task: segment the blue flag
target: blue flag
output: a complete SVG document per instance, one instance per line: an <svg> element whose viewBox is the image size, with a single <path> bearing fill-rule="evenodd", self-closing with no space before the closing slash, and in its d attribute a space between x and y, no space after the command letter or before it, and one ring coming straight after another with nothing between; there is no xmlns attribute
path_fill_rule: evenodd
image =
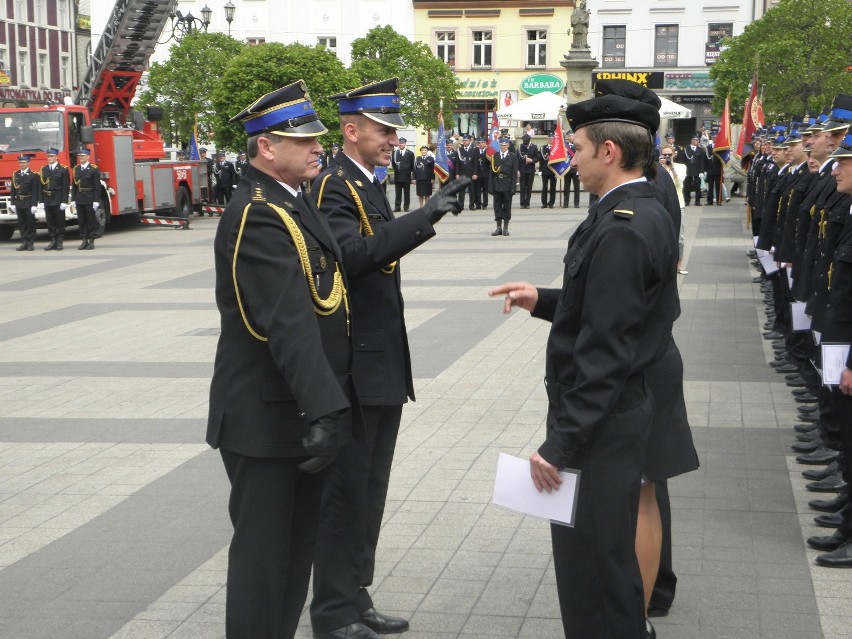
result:
<svg viewBox="0 0 852 639"><path fill-rule="evenodd" d="M194 126L192 135L190 140L189 147L189 160L200 160L197 139L197 126Z"/></svg>
<svg viewBox="0 0 852 639"><path fill-rule="evenodd" d="M435 164L434 169L439 178L441 183L446 182L449 177L450 166L449 163L449 158L446 151L446 137L443 118L441 112L439 112L439 123L437 145L435 153Z"/></svg>

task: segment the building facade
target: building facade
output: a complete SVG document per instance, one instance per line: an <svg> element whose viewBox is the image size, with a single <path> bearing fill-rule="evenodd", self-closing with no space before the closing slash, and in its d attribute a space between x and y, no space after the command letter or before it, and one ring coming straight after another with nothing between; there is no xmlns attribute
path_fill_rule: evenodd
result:
<svg viewBox="0 0 852 639"><path fill-rule="evenodd" d="M72 0L0 0L0 106L23 106L43 104L47 102L60 102L67 96L71 95L79 77L77 52L78 48L77 35L78 30L86 31L87 25L78 23L77 3Z"/></svg>
<svg viewBox="0 0 852 639"><path fill-rule="evenodd" d="M674 131L678 142L688 141L690 135L704 125L710 131L718 124L718 114L713 114L710 104L714 92L708 69L719 55L723 38L740 34L748 24L765 11L765 2L743 3L720 0L595 0L587 4L591 12L588 39L593 56L600 62L593 75L592 82L600 78L626 78L643 84L663 96L692 110L693 119L672 120L661 125Z"/></svg>
<svg viewBox="0 0 852 639"><path fill-rule="evenodd" d="M454 105L444 107L446 128L454 133L486 136L495 110L545 90L561 95L565 81L565 73L560 63L570 47L570 18L574 0L486 0L413 0L415 38L428 44L433 53L453 68L460 83L459 97ZM545 131L552 129L555 122L542 122L535 125ZM516 127L523 123L505 123Z"/></svg>

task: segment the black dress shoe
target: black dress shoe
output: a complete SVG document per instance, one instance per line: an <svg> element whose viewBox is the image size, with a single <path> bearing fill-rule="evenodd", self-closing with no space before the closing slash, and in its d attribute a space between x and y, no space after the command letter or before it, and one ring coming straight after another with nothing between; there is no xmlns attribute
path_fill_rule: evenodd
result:
<svg viewBox="0 0 852 639"><path fill-rule="evenodd" d="M783 337L783 335L782 335L776 331L772 330L774 331L768 331L763 333L763 337L767 339L773 339L771 340L779 339Z"/></svg>
<svg viewBox="0 0 852 639"><path fill-rule="evenodd" d="M818 499L809 501L808 504L810 508L822 512L835 513L847 504L849 500L848 494L844 493L841 493L832 499L822 500Z"/></svg>
<svg viewBox="0 0 852 639"><path fill-rule="evenodd" d="M378 635L372 630L360 621L334 630L326 632L314 632L314 639L378 639Z"/></svg>
<svg viewBox="0 0 852 639"><path fill-rule="evenodd" d="M824 479L830 475L840 470L840 466L839 461L833 461L827 464L823 469L809 469L802 472L803 477L811 480L818 481Z"/></svg>
<svg viewBox="0 0 852 639"><path fill-rule="evenodd" d="M809 453L821 447L823 443L821 439L817 439L816 441L801 441L792 445L791 444L791 449L796 452L801 453Z"/></svg>
<svg viewBox="0 0 852 639"><path fill-rule="evenodd" d="M362 623L377 634L383 634L400 633L409 629L409 622L401 618L384 615L375 610L375 608L371 608L361 614L361 619Z"/></svg>
<svg viewBox="0 0 852 639"><path fill-rule="evenodd" d="M747 253L746 253L748 257L756 257L757 255L756 250L752 250L754 249L747 251Z"/></svg>
<svg viewBox="0 0 852 639"><path fill-rule="evenodd" d="M817 556L815 561L819 566L838 568L852 568L852 540L847 540L835 550L826 554Z"/></svg>
<svg viewBox="0 0 852 639"><path fill-rule="evenodd" d="M843 513L839 511L831 514L824 514L814 517L814 523L821 527L834 528L838 528L843 520Z"/></svg>
<svg viewBox="0 0 852 639"><path fill-rule="evenodd" d="M84 239L78 248L78 250L86 250L88 244L88 240L86 240Z"/></svg>
<svg viewBox="0 0 852 639"><path fill-rule="evenodd" d="M819 401L817 396L812 395L809 391L807 393L800 395L794 397L794 400L799 403L816 403Z"/></svg>
<svg viewBox="0 0 852 639"><path fill-rule="evenodd" d="M799 423L794 425L794 430L798 433L811 433L817 430L818 428L817 424L807 420L807 423ZM802 418L800 415L800 419Z"/></svg>
<svg viewBox="0 0 852 639"><path fill-rule="evenodd" d="M766 278L761 275L752 279L753 283L760 283L766 280ZM687 206L689 205L688 203Z"/></svg>
<svg viewBox="0 0 852 639"><path fill-rule="evenodd" d="M799 455L795 458L798 463L805 464L823 465L839 459L840 455L838 452L827 448L820 448L810 453Z"/></svg>
<svg viewBox="0 0 852 639"><path fill-rule="evenodd" d="M843 490L847 485L842 476L842 473L839 471L821 480L807 484L806 489L813 492L837 492Z"/></svg>
<svg viewBox="0 0 852 639"><path fill-rule="evenodd" d="M775 370L778 373L790 373L799 371L794 365L788 363L788 364L781 365L776 367ZM800 401L797 397L796 401ZM816 401L816 399L813 400Z"/></svg>
<svg viewBox="0 0 852 639"><path fill-rule="evenodd" d="M848 539L838 531L835 531L831 536L815 536L809 537L806 541L808 546L814 549L824 551L831 551L835 550L843 544Z"/></svg>
<svg viewBox="0 0 852 639"><path fill-rule="evenodd" d="M813 395L809 389L802 384L802 387L798 388L794 388L791 392L791 394L797 397L808 395Z"/></svg>
<svg viewBox="0 0 852 639"><path fill-rule="evenodd" d="M806 443L819 442L821 441L821 433L815 429L808 432L802 433L796 435L796 439L800 442Z"/></svg>
<svg viewBox="0 0 852 639"><path fill-rule="evenodd" d="M789 375L793 375L793 379L787 379L785 383L788 387L795 388L805 388L806 384L800 375L794 374L792 373L787 375L789 378Z"/></svg>
<svg viewBox="0 0 852 639"><path fill-rule="evenodd" d="M799 414L799 418L801 421L814 426L815 427L819 420L818 416L811 414Z"/></svg>

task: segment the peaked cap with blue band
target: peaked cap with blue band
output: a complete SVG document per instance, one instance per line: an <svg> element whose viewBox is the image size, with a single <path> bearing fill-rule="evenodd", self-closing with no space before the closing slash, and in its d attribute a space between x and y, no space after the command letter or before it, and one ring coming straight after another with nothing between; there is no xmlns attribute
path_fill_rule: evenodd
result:
<svg viewBox="0 0 852 639"><path fill-rule="evenodd" d="M825 122L828 118L831 108L825 108L821 113L817 115L814 123L809 126L809 130L815 133L821 131Z"/></svg>
<svg viewBox="0 0 852 639"><path fill-rule="evenodd" d="M846 94L838 94L834 99L831 110L827 120L823 124L822 131L835 131L841 129L848 129L852 123L852 95Z"/></svg>
<svg viewBox="0 0 852 639"><path fill-rule="evenodd" d="M400 114L401 99L399 92L399 78L391 78L331 96L329 98L338 101L340 115L358 114L363 115L379 123L396 128L402 128L406 125Z"/></svg>
<svg viewBox="0 0 852 639"><path fill-rule="evenodd" d="M852 132L847 132L843 139L840 143L830 155L830 157L839 158L843 158L852 157Z"/></svg>
<svg viewBox="0 0 852 639"><path fill-rule="evenodd" d="M229 123L241 122L249 137L265 133L291 137L316 137L327 133L327 129L322 123L312 104L303 79L271 92L261 97L238 114L230 119Z"/></svg>

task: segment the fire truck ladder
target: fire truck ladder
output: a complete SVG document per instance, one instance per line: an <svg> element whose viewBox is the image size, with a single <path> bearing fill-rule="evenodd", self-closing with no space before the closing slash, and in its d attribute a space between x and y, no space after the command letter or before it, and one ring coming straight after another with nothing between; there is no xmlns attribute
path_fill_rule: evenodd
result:
<svg viewBox="0 0 852 639"><path fill-rule="evenodd" d="M130 105L142 74L146 70L150 57L167 22L176 9L179 0L117 0L114 6L99 43L92 55L90 63L75 99L76 104L90 106L92 120L102 120L105 111L119 113L123 124L130 110Z"/></svg>

